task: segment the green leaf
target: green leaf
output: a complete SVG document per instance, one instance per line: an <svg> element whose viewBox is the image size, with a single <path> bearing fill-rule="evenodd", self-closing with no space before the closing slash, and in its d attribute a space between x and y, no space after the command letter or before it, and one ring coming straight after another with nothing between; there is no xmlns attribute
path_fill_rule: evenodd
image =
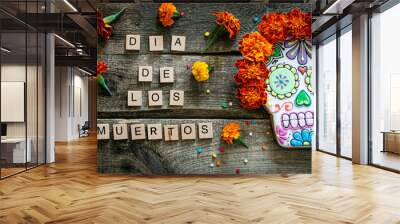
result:
<svg viewBox="0 0 400 224"><path fill-rule="evenodd" d="M108 24L109 25L110 25L117 21L123 14L126 9L126 7L123 8L119 11L118 12L108 16L104 18L103 19L104 23Z"/></svg>

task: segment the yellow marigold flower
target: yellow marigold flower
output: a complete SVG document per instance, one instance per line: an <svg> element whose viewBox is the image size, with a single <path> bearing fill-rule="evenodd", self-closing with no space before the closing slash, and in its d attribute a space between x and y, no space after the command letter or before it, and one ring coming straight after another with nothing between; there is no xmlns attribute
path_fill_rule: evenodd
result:
<svg viewBox="0 0 400 224"><path fill-rule="evenodd" d="M228 144L233 144L235 140L239 139L240 137L240 125L237 123L232 122L227 124L226 124L223 129L222 134L221 136L224 141Z"/></svg>
<svg viewBox="0 0 400 224"><path fill-rule="evenodd" d="M192 66L192 73L195 79L199 82L205 81L209 79L209 68L208 64L202 61L196 61Z"/></svg>

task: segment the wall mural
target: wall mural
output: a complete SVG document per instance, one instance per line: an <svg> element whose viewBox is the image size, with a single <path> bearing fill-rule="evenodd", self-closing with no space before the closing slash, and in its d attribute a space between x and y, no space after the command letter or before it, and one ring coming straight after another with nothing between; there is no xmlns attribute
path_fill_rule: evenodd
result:
<svg viewBox="0 0 400 224"><path fill-rule="evenodd" d="M98 171L104 173L169 174L241 174L311 173L311 144L314 131L314 98L311 68L311 8L309 4L217 3L202 4L196 3L141 3L109 3L98 5L97 31L99 35L97 80L99 85L97 106L98 116L97 134L98 140Z"/></svg>

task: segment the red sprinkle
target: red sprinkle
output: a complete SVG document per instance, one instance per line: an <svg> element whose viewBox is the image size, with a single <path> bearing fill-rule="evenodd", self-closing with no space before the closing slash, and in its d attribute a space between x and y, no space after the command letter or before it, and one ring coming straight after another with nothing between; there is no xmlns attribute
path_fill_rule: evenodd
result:
<svg viewBox="0 0 400 224"><path fill-rule="evenodd" d="M185 13L182 11L180 14L181 17L185 16Z"/></svg>
<svg viewBox="0 0 400 224"><path fill-rule="evenodd" d="M236 168L235 170L236 174L240 174L240 168Z"/></svg>
<svg viewBox="0 0 400 224"><path fill-rule="evenodd" d="M245 123L246 125L250 125L250 121L249 120L245 120Z"/></svg>
<svg viewBox="0 0 400 224"><path fill-rule="evenodd" d="M224 153L225 151L226 150L222 147L219 148L220 153Z"/></svg>

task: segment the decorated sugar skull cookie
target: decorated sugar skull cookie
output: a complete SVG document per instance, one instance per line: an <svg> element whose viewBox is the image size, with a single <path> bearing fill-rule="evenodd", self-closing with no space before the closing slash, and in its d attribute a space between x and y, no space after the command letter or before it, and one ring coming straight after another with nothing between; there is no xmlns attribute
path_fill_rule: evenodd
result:
<svg viewBox="0 0 400 224"><path fill-rule="evenodd" d="M266 81L268 98L265 108L271 115L273 123L273 127L278 144L283 147L294 148L311 147L312 138L314 130L314 110L313 104L315 103L314 96L314 92L312 84L311 55L312 46L309 40L299 40L280 42L275 45L275 52L268 62L267 67L270 72L269 77Z"/></svg>

